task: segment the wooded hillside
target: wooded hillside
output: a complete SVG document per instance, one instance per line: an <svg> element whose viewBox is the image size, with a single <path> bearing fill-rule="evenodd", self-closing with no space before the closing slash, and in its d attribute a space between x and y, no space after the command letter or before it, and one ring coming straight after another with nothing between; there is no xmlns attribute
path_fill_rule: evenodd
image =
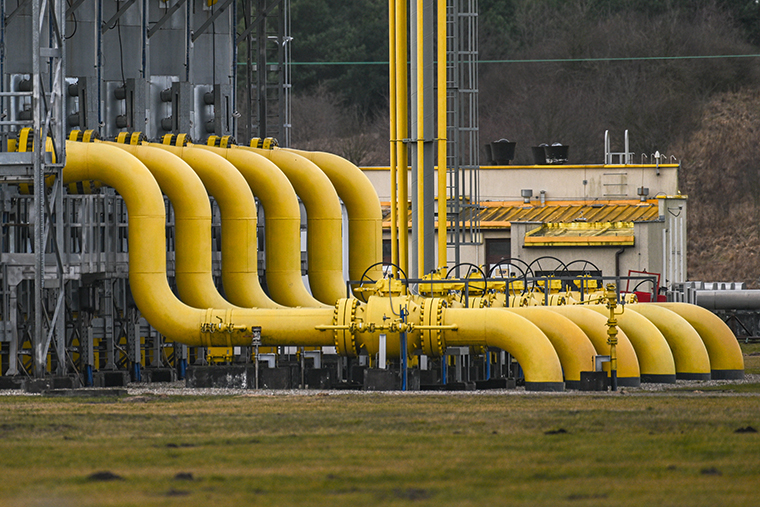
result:
<svg viewBox="0 0 760 507"><path fill-rule="evenodd" d="M479 87L481 144L504 137L519 143L515 163L532 163L530 145L558 142L569 145L571 163L602 163L604 130L611 130L615 150L622 150L623 131L629 129L632 152L650 155L657 150L682 161L682 192L689 195L689 278L710 281L745 281L757 287L760 274L760 232L758 228L760 189L760 55L760 42L760 6L755 0L646 0L479 0ZM388 164L387 62L388 43L387 4L386 0L292 0L293 68L293 144L298 147L335 151L359 164ZM298 66L297 62L326 62L319 66Z"/></svg>

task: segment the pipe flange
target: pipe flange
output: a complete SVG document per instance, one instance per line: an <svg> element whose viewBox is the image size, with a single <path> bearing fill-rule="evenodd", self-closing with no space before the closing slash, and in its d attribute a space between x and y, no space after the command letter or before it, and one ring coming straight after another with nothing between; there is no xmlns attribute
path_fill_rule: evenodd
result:
<svg viewBox="0 0 760 507"><path fill-rule="evenodd" d="M333 333L336 350L341 356L352 357L358 356L355 336L353 332L350 328L351 324L354 323L359 300L353 299L342 299L337 302L335 306L333 318L333 326L335 326Z"/></svg>
<svg viewBox="0 0 760 507"><path fill-rule="evenodd" d="M162 144L167 145L177 146L184 147L189 143L193 142L189 134L182 133L178 134L169 133L171 134L165 134L162 138Z"/></svg>
<svg viewBox="0 0 760 507"><path fill-rule="evenodd" d="M254 148L265 149L273 149L279 145L277 139L272 137L268 137L263 139L261 138L255 137L250 140L249 146Z"/></svg>
<svg viewBox="0 0 760 507"><path fill-rule="evenodd" d="M446 301L442 298L422 299L421 310L421 316L420 320L423 326L433 326L437 327L442 326L443 320L443 310L446 306ZM423 354L432 357L440 357L444 355L445 347L442 329L422 329L420 333L421 345Z"/></svg>
<svg viewBox="0 0 760 507"><path fill-rule="evenodd" d="M144 133L137 131L133 132L120 132L115 138L115 142L123 144L136 145L141 145L143 141L147 141L147 137Z"/></svg>
<svg viewBox="0 0 760 507"><path fill-rule="evenodd" d="M207 138L206 145L211 146L225 148L229 148L237 144L237 143L234 137L230 135L220 136L212 135Z"/></svg>
<svg viewBox="0 0 760 507"><path fill-rule="evenodd" d="M93 142L100 139L100 135L97 131L93 130L72 130L69 135L69 141L88 142Z"/></svg>

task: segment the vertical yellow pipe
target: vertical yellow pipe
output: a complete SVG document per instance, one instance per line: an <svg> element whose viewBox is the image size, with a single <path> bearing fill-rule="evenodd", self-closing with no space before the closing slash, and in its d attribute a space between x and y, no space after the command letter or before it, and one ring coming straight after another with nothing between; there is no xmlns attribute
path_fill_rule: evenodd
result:
<svg viewBox="0 0 760 507"><path fill-rule="evenodd" d="M408 154L404 140L408 138L408 104L409 100L407 70L408 53L407 48L407 0L396 0L396 83L398 112L397 119L396 138L398 142L397 162L399 170L397 171L398 185L398 214L399 226L398 230L399 252L399 265L401 269L408 273Z"/></svg>
<svg viewBox="0 0 760 507"><path fill-rule="evenodd" d="M389 127L390 141L390 187L391 191L390 200L390 223L391 261L394 265L398 265L399 255L397 240L398 236L398 204L397 181L397 153L398 149L397 122L397 114L396 65L396 40L397 36L396 17L396 0L389 0L389 57L390 123ZM395 267L393 273L397 275Z"/></svg>
<svg viewBox="0 0 760 507"><path fill-rule="evenodd" d="M447 65L447 31L446 0L438 0L437 25L437 33L438 45L437 49L438 59L437 77L438 81L438 186L438 266L444 269L447 265L447 155L447 79L446 73Z"/></svg>
<svg viewBox="0 0 760 507"><path fill-rule="evenodd" d="M424 166L425 162L424 147L425 130L424 125L424 40L424 18L423 14L424 0L417 0L416 25L416 52L417 124L417 204L417 221L415 225L417 229L417 248L418 276L422 277L425 273L425 267L424 263L425 255L424 200Z"/></svg>

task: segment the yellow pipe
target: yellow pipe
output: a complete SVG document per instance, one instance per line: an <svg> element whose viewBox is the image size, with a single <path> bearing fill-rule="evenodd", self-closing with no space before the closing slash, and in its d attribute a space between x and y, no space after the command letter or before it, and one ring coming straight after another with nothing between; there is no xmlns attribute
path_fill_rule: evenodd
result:
<svg viewBox="0 0 760 507"><path fill-rule="evenodd" d="M535 307L525 307L523 308L511 308L506 310L526 318L535 324L548 338L558 355L564 375L565 384L567 388L580 389L580 371L593 371L596 351L588 338L579 327L566 317L551 311L549 308Z"/></svg>
<svg viewBox="0 0 760 507"><path fill-rule="evenodd" d="M683 303L654 303L676 313L688 321L701 337L707 350L710 359L711 379L744 379L744 363L741 349L735 336L722 320L710 311L699 306Z"/></svg>
<svg viewBox="0 0 760 507"><path fill-rule="evenodd" d="M397 70L396 51L397 28L396 23L396 5L395 0L389 0L389 96L390 170L390 214L391 263L398 266L398 217L397 166L398 140L396 131L397 125L397 103L398 99L396 85L396 74ZM394 266L393 271L394 275L399 276Z"/></svg>
<svg viewBox="0 0 760 507"><path fill-rule="evenodd" d="M463 309L449 308L443 310L442 321L443 326L456 326L457 330L447 329L442 331L446 346L493 346L509 352L521 366L524 372L526 390L543 390L560 391L564 390L562 367L557 353L549 340L540 329L526 318L512 312L508 312L501 309Z"/></svg>
<svg viewBox="0 0 760 507"><path fill-rule="evenodd" d="M175 213L175 275L177 287L180 297L184 303L196 308L235 308L232 304L225 300L219 293L214 283L212 273L211 242L211 227L212 215L206 189L200 179L188 164L178 157L155 147L108 143L125 151L135 157L147 167L171 202Z"/></svg>
<svg viewBox="0 0 760 507"><path fill-rule="evenodd" d="M447 74L447 17L446 13L447 5L447 0L438 0L437 23L437 39L438 67L437 71L438 85L438 109L437 113L438 131L438 267L442 268L447 266Z"/></svg>
<svg viewBox="0 0 760 507"><path fill-rule="evenodd" d="M409 251L408 247L409 231L408 161L408 149L404 141L409 138L408 125L408 106L409 100L407 70L408 55L407 42L407 0L396 0L396 31L397 35L396 44L396 89L398 94L397 103L398 111L397 115L396 138L399 144L397 159L398 169L397 173L398 191L398 229L399 257L398 264L405 273L409 273Z"/></svg>
<svg viewBox="0 0 760 507"><path fill-rule="evenodd" d="M623 314L615 314L620 329L624 332L629 339L635 351L639 364L642 382L657 383L676 383L676 370L673 355L666 339L656 326L650 321L636 312L628 311L633 305L626 305ZM608 316L608 311L603 305L589 305L584 307L595 311L604 316Z"/></svg>
<svg viewBox="0 0 760 507"><path fill-rule="evenodd" d="M418 278L426 274L425 265L425 222L424 218L425 202L424 188L425 184L425 163L424 142L425 138L424 117L424 39L424 19L423 12L425 0L417 0L416 41L416 83L417 93L416 97L417 129L416 135L417 139L417 221L415 225L417 229L417 248Z"/></svg>
<svg viewBox="0 0 760 507"><path fill-rule="evenodd" d="M257 264L257 222L256 205L252 194L244 178L234 166L218 155L199 148L147 143L147 145L161 148L180 157L198 174L209 194L214 197L221 210L222 235L222 278L225 295L229 301L241 307L252 308L276 308L280 306L266 295L259 283Z"/></svg>
<svg viewBox="0 0 760 507"><path fill-rule="evenodd" d="M553 311L570 319L586 334L599 355L609 355L610 347L607 341L607 318L585 307L577 306L558 306L554 307L547 307ZM625 332L618 332L617 358L618 385L623 386L636 387L640 385L640 370L636 353Z"/></svg>
<svg viewBox="0 0 760 507"><path fill-rule="evenodd" d="M260 154L275 163L288 178L306 208L307 222L307 247L309 284L313 296L324 304L334 305L337 300L346 296L346 287L342 271L342 244L336 238L341 238L342 212L339 199L335 189L325 174L314 164L298 154L278 148L267 150L242 146L232 148L245 150Z"/></svg>
<svg viewBox="0 0 760 507"><path fill-rule="evenodd" d="M165 217L164 202L157 182L141 162L118 148L102 143L81 143L68 141L66 146L67 160L63 173L65 184L92 179L114 187L124 199L129 212L129 281L132 294L141 313L155 329L169 340L193 346L245 346L251 343L251 326L261 326L262 343L267 346L292 345L315 346L335 345L332 334L319 331L316 327L332 324L334 311L330 309L194 309L178 300L169 287L166 276L165 233Z"/></svg>
<svg viewBox="0 0 760 507"><path fill-rule="evenodd" d="M240 171L254 195L263 205L265 220L265 228L266 276L268 293L277 303L291 307L319 307L324 305L310 294L304 284L301 271L300 209L297 196L290 182L281 170L268 159L250 151L229 149L198 145L193 146L211 151L225 158Z"/></svg>
<svg viewBox="0 0 760 507"><path fill-rule="evenodd" d="M707 380L711 379L710 370L710 359L704 344L696 330L684 319L674 312L658 305L642 303L626 305L626 309L641 314L653 323L661 332L667 341L674 359L677 379L702 380Z"/></svg>
<svg viewBox="0 0 760 507"><path fill-rule="evenodd" d="M382 244L382 210L377 192L367 176L355 165L342 157L324 152L312 152L290 149L285 149L302 156L313 163L326 174L346 208L348 219L348 238L349 242L348 261L349 280L359 280L369 267L383 261ZM383 277L382 267L378 265L366 273L370 279L377 280Z"/></svg>

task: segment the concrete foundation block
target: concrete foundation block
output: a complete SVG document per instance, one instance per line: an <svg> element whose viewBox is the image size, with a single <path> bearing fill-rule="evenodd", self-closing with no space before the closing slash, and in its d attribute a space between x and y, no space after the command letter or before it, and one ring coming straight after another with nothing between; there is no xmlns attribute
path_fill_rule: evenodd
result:
<svg viewBox="0 0 760 507"><path fill-rule="evenodd" d="M244 389L249 387L253 383L254 373L254 369L252 365L220 365L216 366L192 366L187 369L185 381L187 388L233 388Z"/></svg>
<svg viewBox="0 0 760 507"><path fill-rule="evenodd" d="M287 367L265 368L259 368L259 389L292 389L292 375L291 368L286 366ZM249 385L249 387L253 387L253 385Z"/></svg>

